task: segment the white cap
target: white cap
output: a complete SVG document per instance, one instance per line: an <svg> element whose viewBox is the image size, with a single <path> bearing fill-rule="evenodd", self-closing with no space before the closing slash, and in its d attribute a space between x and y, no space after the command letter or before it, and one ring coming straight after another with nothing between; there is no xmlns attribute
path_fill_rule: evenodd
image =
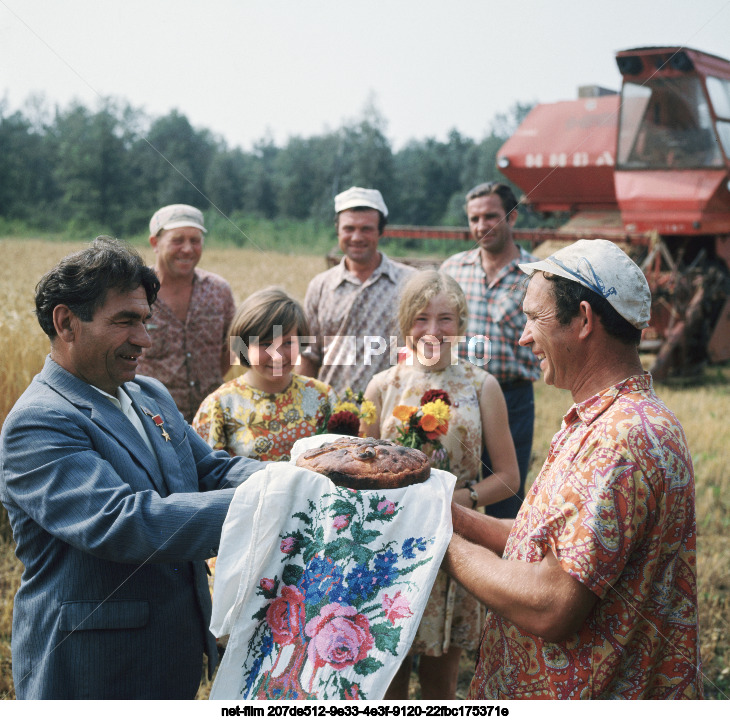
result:
<svg viewBox="0 0 730 721"><path fill-rule="evenodd" d="M375 189L369 189L354 186L336 195L334 201L336 213L349 209L359 207L363 207L372 208L379 211L387 218L388 214L388 209L379 190Z"/></svg>
<svg viewBox="0 0 730 721"><path fill-rule="evenodd" d="M651 302L651 293L645 275L632 259L614 243L604 239L587 240L583 239L561 249L544 260L533 263L519 264L519 268L529 275L541 270L579 283L605 298L621 316L637 329L643 329L649 325Z"/></svg>
<svg viewBox="0 0 730 721"><path fill-rule="evenodd" d="M159 209L153 216L150 222L150 233L153 237L157 235L163 230L174 229L184 227L193 227L198 229L203 233L207 232L203 224L204 220L202 212L193 206L182 204L173 204Z"/></svg>

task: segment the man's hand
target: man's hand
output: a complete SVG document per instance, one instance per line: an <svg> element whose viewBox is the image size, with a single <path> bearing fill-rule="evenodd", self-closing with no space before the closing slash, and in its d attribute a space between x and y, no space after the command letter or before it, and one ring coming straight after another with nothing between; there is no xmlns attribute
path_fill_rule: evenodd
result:
<svg viewBox="0 0 730 721"><path fill-rule="evenodd" d="M452 522L455 533L477 545L491 550L501 556L504 550L508 536L513 524L513 519L496 519L452 501Z"/></svg>

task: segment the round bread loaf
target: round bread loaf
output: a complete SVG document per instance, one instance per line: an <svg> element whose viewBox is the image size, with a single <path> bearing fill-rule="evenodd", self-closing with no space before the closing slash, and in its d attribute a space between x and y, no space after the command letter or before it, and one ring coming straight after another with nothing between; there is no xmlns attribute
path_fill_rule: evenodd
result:
<svg viewBox="0 0 730 721"><path fill-rule="evenodd" d="M431 470L428 457L420 450L402 447L388 440L353 438L347 437L306 451L297 458L296 465L325 475L337 485L360 490L368 490L400 488L427 481Z"/></svg>

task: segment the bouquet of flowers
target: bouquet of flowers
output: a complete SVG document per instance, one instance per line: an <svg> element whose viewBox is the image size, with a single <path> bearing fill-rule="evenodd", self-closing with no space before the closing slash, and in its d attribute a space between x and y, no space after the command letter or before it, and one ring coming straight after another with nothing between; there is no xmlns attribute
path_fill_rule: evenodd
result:
<svg viewBox="0 0 730 721"><path fill-rule="evenodd" d="M317 429L316 434L330 433L354 436L358 436L361 419L368 424L375 422L376 416L376 408L371 401L364 399L362 392L356 393L349 388L344 391L343 397L338 400L333 407L327 409L323 418Z"/></svg>
<svg viewBox="0 0 730 721"><path fill-rule="evenodd" d="M431 459L432 467L449 471L450 467L448 455L439 438L448 432L451 401L447 393L442 390L432 389L425 392L421 399L419 406L398 405L393 410L393 414L401 423L397 429L397 435L396 442L404 446L423 450Z"/></svg>

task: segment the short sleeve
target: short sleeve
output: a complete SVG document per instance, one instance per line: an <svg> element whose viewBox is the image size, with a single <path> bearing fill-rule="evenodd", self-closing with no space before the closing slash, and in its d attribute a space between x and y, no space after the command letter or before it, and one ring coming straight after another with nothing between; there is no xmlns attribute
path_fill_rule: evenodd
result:
<svg viewBox="0 0 730 721"><path fill-rule="evenodd" d="M648 485L644 473L635 461L622 456L617 448L601 447L594 449L589 463L576 459L574 470L565 477L559 492L554 495L543 524L533 532L532 541L542 547L551 549L564 569L600 597L604 596L622 573L633 551L644 535L644 524L650 511Z"/></svg>
<svg viewBox="0 0 730 721"><path fill-rule="evenodd" d="M201 438L205 441L215 450L228 450L228 445L223 410L219 401L215 395L211 395L204 400L195 416L192 425L195 430Z"/></svg>
<svg viewBox="0 0 730 721"><path fill-rule="evenodd" d="M222 314L223 322L223 332L222 343L224 349L228 348L228 341L229 331L235 312L235 303L232 291L229 285L226 284L225 293L224 293Z"/></svg>

